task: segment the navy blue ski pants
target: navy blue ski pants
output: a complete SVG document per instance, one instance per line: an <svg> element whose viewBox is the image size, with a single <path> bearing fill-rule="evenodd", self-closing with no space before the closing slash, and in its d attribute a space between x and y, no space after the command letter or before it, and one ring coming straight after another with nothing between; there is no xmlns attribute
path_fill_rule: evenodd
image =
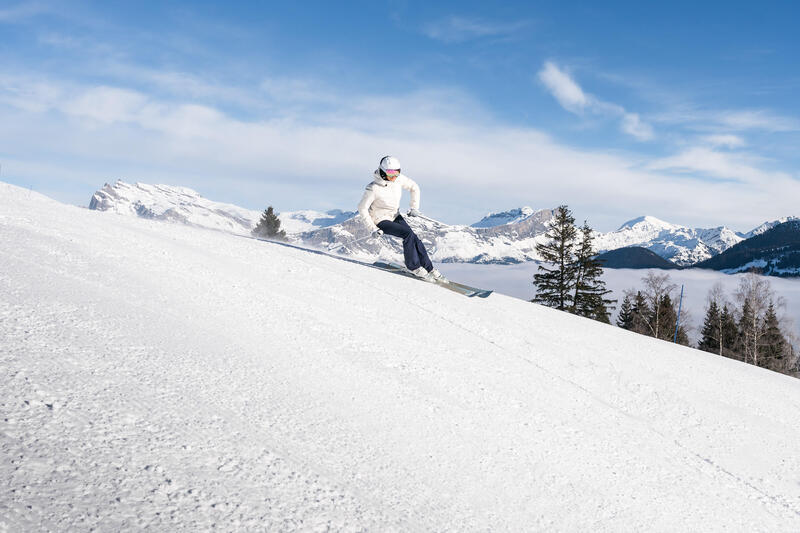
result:
<svg viewBox="0 0 800 533"><path fill-rule="evenodd" d="M406 268L413 271L421 266L430 272L434 268L426 252L424 245L400 214L392 221L385 220L378 223L377 225L385 234L401 238L403 239L404 259Z"/></svg>

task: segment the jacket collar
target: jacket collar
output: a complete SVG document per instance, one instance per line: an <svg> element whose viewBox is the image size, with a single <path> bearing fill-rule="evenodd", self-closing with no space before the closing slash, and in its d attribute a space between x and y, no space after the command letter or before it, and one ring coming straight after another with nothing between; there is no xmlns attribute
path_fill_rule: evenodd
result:
<svg viewBox="0 0 800 533"><path fill-rule="evenodd" d="M391 182L387 180L385 180L380 176L380 172L377 168L374 173L374 183L384 187L388 186Z"/></svg>

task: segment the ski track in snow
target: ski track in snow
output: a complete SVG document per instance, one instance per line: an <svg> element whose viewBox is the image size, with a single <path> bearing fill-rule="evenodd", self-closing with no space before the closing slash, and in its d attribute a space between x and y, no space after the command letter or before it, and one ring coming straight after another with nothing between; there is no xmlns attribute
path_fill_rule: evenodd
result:
<svg viewBox="0 0 800 533"><path fill-rule="evenodd" d="M306 530L310 531L503 530L700 530L797 531L800 527L800 381L725 359L640 336L501 295L472 300L431 285L303 251L199 229L71 208L0 182L0 364L4 385L0 394L0 476L0 530Z"/></svg>

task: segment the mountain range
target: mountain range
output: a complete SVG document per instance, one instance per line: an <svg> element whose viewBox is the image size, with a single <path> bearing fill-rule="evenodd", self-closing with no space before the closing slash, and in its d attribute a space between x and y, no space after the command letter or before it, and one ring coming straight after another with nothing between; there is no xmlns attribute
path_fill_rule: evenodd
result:
<svg viewBox="0 0 800 533"><path fill-rule="evenodd" d="M766 231L739 243L720 254L697 264L696 267L723 271L729 273L743 272L755 269L767 275L784 276L800 276L800 220L792 219L773 227Z"/></svg>
<svg viewBox="0 0 800 533"><path fill-rule="evenodd" d="M452 225L426 218L407 218L410 224L426 245L435 261L489 264L509 264L539 259L534 248L541 241L554 212L550 209L535 210L526 206L503 212L490 213L471 225ZM118 181L114 185L106 184L92 196L89 209L110 210L122 214L178 222L241 234L249 234L260 218L261 212L209 200L189 188ZM666 222L651 216L644 216L627 221L615 231L595 234L595 248L600 253L631 247L643 248L678 266L711 265L716 263L703 263L753 237L761 235L778 225L796 219L791 217L765 223L746 233L736 232L725 226L710 228L691 228ZM369 238L368 230L353 211L334 210L323 212L305 210L279 213L279 218L291 241L362 258L395 258L402 253L401 243L397 239Z"/></svg>

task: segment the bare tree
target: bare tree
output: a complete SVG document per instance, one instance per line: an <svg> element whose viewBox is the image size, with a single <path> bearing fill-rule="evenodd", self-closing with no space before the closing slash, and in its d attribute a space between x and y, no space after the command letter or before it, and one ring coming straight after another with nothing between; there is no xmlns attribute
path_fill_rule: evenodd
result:
<svg viewBox="0 0 800 533"><path fill-rule="evenodd" d="M755 273L751 272L740 278L739 286L735 294L736 299L740 306L740 329L742 354L746 363L749 359L752 364L758 366L759 344L764 333L761 324L768 309L775 299L770 283L766 278Z"/></svg>
<svg viewBox="0 0 800 533"><path fill-rule="evenodd" d="M664 308L671 300L671 295L678 286L672 283L668 274L660 274L650 271L642 280L644 287L643 294L647 302L650 312L650 316L645 320L651 336L662 339L667 339L670 337L667 328L671 329L675 324L666 324L662 323L665 315Z"/></svg>

